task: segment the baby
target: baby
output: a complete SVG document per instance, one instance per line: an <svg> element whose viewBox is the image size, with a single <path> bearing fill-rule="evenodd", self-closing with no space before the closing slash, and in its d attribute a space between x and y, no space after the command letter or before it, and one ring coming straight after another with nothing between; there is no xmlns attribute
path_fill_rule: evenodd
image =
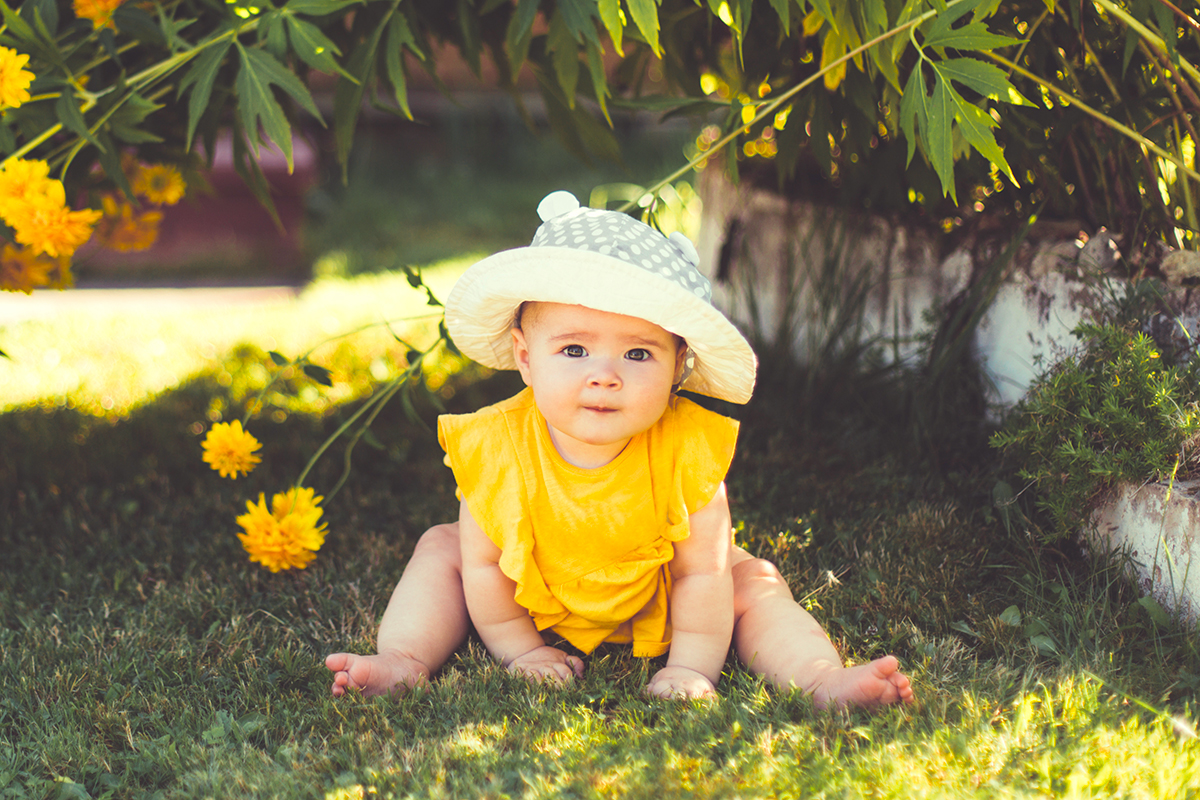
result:
<svg viewBox="0 0 1200 800"><path fill-rule="evenodd" d="M819 705L875 705L913 701L913 690L893 655L847 669L821 627L794 599L775 566L734 545L724 479L733 458L738 423L676 394L679 388L737 403L749 401L755 378L756 360L745 338L711 304L710 284L699 272L697 251L681 233L668 237L621 213L582 208L570 193L554 192L537 208L543 222L530 246L498 253L474 265L460 279L446 302L446 323L459 350L489 367L519 370L527 388L516 396L472 414L441 416L437 430L461 496L458 522L434 527L423 535L382 616L376 655L337 653L327 657L335 697L355 688L369 695L398 692L430 677L462 643L472 624L489 652L510 670L538 681L567 682L583 674L582 659L545 643L542 631L552 631L585 655L603 642L631 644L636 657L668 656L645 689L659 697L713 697L731 642L743 664L781 688L799 687Z"/></svg>

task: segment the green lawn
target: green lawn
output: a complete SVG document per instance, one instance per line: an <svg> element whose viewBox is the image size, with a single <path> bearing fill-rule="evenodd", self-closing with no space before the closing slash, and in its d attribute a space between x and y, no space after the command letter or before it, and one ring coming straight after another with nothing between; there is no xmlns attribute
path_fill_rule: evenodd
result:
<svg viewBox="0 0 1200 800"><path fill-rule="evenodd" d="M566 689L533 688L490 663L477 643L466 646L430 686L401 699L330 698L322 657L332 649L371 648L378 617L419 533L454 514L453 485L428 426L437 412L418 397L416 425L396 402L375 423L376 447L359 446L352 480L325 510L331 533L315 563L304 572L271 574L249 563L234 533L246 500L285 488L320 441L353 409L370 384L394 374L405 351L388 336L369 333L320 350L313 358L335 371L332 391L294 377L250 429L264 442L262 466L239 482L222 479L200 462L200 437L212 418L229 419L272 369L268 349L295 356L323 337L317 307L351 327L360 319L336 309L366 309L405 279L383 276L321 282L291 304L230 314L96 316L85 330L73 323L33 322L2 330L9 353L78 347L95 376L70 387L45 378L46 396L7 380L0 431L0 797L594 797L1200 796L1200 748L1194 736L1200 643L1194 629L1154 624L1113 562L1088 560L1075 550L1038 548L1017 531L1009 535L987 499L993 476L983 465L942 476L913 460L876 406L793 426L792 395L763 387L745 424L729 487L740 542L776 562L846 654L857 661L894 651L916 682L917 705L878 713L816 711L804 697L768 689L731 661L717 702L693 705L645 699L640 691L652 667L617 647L589 657L586 678ZM457 370L452 358L433 366L439 399L452 409L473 408L514 389L512 376ZM135 330L166 341L172 375L130 369L104 353L136 351ZM145 374L107 415L96 404L100 388L129 384L130 374ZM324 492L341 472L340 456L332 451L308 482ZM209 355L191 362L183 353L211 341ZM434 285L457 267L429 270ZM24 360L3 367L18 376Z"/></svg>

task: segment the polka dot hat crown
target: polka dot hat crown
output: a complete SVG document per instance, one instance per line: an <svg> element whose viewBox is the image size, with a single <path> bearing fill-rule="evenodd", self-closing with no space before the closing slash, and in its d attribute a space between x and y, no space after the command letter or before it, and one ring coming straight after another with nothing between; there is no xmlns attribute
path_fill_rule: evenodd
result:
<svg viewBox="0 0 1200 800"><path fill-rule="evenodd" d="M457 347L472 359L495 369L516 369L510 331L521 302L534 301L581 305L598 310L645 319L685 339L689 348L689 367L681 388L737 403L748 402L755 382L756 359L747 341L711 303L711 284L698 270L699 257L692 243L680 232L669 237L622 213L582 207L572 194L562 191L549 194L537 208L543 222L529 246L501 252L472 265L458 281L446 302L446 324Z"/></svg>

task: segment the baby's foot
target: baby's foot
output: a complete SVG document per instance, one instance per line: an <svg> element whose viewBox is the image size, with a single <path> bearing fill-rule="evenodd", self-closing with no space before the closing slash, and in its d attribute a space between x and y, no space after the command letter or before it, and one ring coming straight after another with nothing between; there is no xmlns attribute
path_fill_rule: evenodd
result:
<svg viewBox="0 0 1200 800"><path fill-rule="evenodd" d="M396 652L374 655L360 655L349 653L335 653L326 657L325 664L334 674L332 693L336 698L342 696L350 689L357 689L367 696L372 696L403 692L417 684L428 680L430 673L428 667L418 660Z"/></svg>
<svg viewBox="0 0 1200 800"><path fill-rule="evenodd" d="M817 706L823 708L831 705L871 707L899 703L911 703L915 699L910 679L899 671L899 663L896 657L889 655L859 666L830 670L821 680L813 691L813 698Z"/></svg>

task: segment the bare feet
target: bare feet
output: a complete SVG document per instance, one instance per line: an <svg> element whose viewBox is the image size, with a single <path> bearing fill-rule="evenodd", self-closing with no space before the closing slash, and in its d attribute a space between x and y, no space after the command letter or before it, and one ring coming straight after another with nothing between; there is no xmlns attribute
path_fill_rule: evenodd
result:
<svg viewBox="0 0 1200 800"><path fill-rule="evenodd" d="M899 671L899 663L896 657L889 655L865 664L847 668L833 668L818 680L813 682L813 699L818 707L845 706L873 707L898 703L911 703L915 699L909 678Z"/></svg>
<svg viewBox="0 0 1200 800"><path fill-rule="evenodd" d="M399 653L389 653L367 656L348 653L335 653L326 657L325 664L334 674L332 693L335 697L343 696L349 689L357 689L367 696L383 695L403 692L417 684L428 680L431 671L422 662Z"/></svg>

